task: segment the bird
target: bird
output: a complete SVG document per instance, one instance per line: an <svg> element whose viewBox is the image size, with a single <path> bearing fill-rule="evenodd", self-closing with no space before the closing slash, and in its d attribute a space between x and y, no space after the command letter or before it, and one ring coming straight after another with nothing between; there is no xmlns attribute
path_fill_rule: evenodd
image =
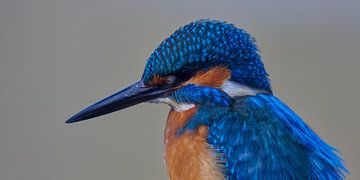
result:
<svg viewBox="0 0 360 180"><path fill-rule="evenodd" d="M66 123L74 123L107 114L145 102L166 104L170 106L170 111L166 121L164 137L164 157L168 176L170 180L225 179L233 180L240 179L344 179L348 172L338 150L324 141L289 107L273 94L270 79L261 57L254 38L244 30L224 21L208 19L200 19L189 23L179 28L162 42L151 54L147 60L143 74L139 81L116 93L87 107L67 120Z"/></svg>

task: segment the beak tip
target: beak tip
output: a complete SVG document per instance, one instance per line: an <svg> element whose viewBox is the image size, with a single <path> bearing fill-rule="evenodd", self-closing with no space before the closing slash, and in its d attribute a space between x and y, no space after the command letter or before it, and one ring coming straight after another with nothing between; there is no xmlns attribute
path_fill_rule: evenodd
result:
<svg viewBox="0 0 360 180"><path fill-rule="evenodd" d="M73 121L70 119L69 119L65 121L66 124L70 124L74 122L75 121Z"/></svg>
<svg viewBox="0 0 360 180"><path fill-rule="evenodd" d="M69 124L81 121L88 119L86 118L81 114L79 113L77 114L76 114L71 117L67 120L66 119L65 123Z"/></svg>
<svg viewBox="0 0 360 180"><path fill-rule="evenodd" d="M72 117L65 121L65 123L69 124L74 123L82 120L76 117L77 116L72 116Z"/></svg>

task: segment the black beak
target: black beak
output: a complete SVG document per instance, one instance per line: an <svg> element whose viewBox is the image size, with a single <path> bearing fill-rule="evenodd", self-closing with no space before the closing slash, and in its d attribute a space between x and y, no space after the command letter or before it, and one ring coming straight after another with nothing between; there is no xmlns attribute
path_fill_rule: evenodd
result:
<svg viewBox="0 0 360 180"><path fill-rule="evenodd" d="M72 123L89 119L99 116L114 112L143 102L158 98L165 94L168 90L157 87L149 87L145 86L142 79L126 88L100 101L93 104L74 115L65 122L68 123Z"/></svg>

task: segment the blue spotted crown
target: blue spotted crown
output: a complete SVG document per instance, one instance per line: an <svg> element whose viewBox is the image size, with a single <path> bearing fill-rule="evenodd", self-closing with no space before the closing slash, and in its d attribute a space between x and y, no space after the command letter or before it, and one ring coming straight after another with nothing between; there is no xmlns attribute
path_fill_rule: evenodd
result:
<svg viewBox="0 0 360 180"><path fill-rule="evenodd" d="M214 20L198 20L182 27L177 30L160 44L151 55L147 61L143 77L144 82L147 83L155 76L165 77L176 73L182 69L190 69L194 71L218 65L225 65L231 72L231 80L257 89L264 90L271 93L271 85L260 56L254 39L247 33L243 30L238 28L231 24Z"/></svg>

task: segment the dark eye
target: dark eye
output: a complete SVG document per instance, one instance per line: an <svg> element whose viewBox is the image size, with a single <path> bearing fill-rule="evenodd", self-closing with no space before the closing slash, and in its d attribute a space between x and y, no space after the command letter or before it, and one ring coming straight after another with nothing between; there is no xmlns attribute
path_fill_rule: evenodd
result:
<svg viewBox="0 0 360 180"><path fill-rule="evenodd" d="M189 69L184 69L182 70L176 74L176 78L180 81L183 82L189 80L193 75L193 71L192 71Z"/></svg>

